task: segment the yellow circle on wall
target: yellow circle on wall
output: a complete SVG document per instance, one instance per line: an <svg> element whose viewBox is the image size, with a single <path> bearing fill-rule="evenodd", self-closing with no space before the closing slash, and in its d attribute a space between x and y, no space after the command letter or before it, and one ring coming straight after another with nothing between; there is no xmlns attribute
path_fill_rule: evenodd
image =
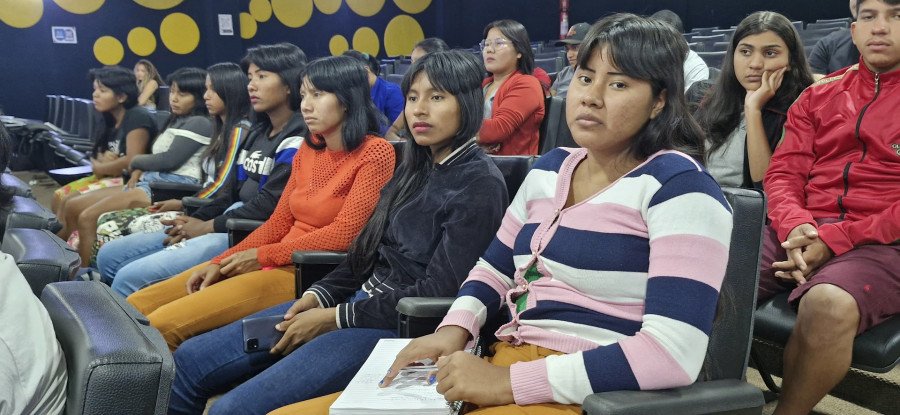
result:
<svg viewBox="0 0 900 415"><path fill-rule="evenodd" d="M71 13L78 14L90 14L97 10L104 4L105 0L54 0L55 3L63 9Z"/></svg>
<svg viewBox="0 0 900 415"><path fill-rule="evenodd" d="M346 0L346 2L351 9L353 11L357 14L364 17L369 17L378 13L382 8L384 4L384 0Z"/></svg>
<svg viewBox="0 0 900 415"><path fill-rule="evenodd" d="M384 41L385 53L389 56L396 56L401 55L406 56L410 55L416 43L424 39L423 29L415 19L407 15L399 15L390 20L385 30L384 37Z"/></svg>
<svg viewBox="0 0 900 415"><path fill-rule="evenodd" d="M421 12L428 8L431 3L431 0L394 0L394 3L402 10L407 13L416 14Z"/></svg>
<svg viewBox="0 0 900 415"><path fill-rule="evenodd" d="M244 39L250 39L254 37L256 33L258 28L257 21L253 18L251 14L244 12L239 14L240 36Z"/></svg>
<svg viewBox="0 0 900 415"><path fill-rule="evenodd" d="M251 0L249 4L249 12L252 17L259 22L266 22L271 18L272 14L272 7L269 0Z"/></svg>
<svg viewBox="0 0 900 415"><path fill-rule="evenodd" d="M148 56L154 52L156 47L156 38L152 31L144 27L136 27L129 32L127 38L127 44L132 52L139 56Z"/></svg>
<svg viewBox="0 0 900 415"><path fill-rule="evenodd" d="M43 12L43 5L42 0L0 0L0 21L14 28L27 28L32 26L38 22L42 16Z"/></svg>
<svg viewBox="0 0 900 415"><path fill-rule="evenodd" d="M140 5L151 9L160 10L164 10L172 8L180 4L184 0L133 0Z"/></svg>
<svg viewBox="0 0 900 415"><path fill-rule="evenodd" d="M313 5L312 0L272 0L271 4L275 17L283 24L288 27L295 28L301 27L309 21L312 15Z"/></svg>
<svg viewBox="0 0 900 415"><path fill-rule="evenodd" d="M124 56L124 49L122 43L118 40L111 36L102 36L96 40L93 46L93 51L96 58L99 62L105 65L116 65L120 63Z"/></svg>
<svg viewBox="0 0 900 415"><path fill-rule="evenodd" d="M187 54L193 52L199 43L200 37L199 28L193 19L184 13L172 13L165 17L160 25L160 37L164 45L172 52L178 54Z"/></svg>
<svg viewBox="0 0 900 415"><path fill-rule="evenodd" d="M368 27L360 27L354 34L352 42L353 46L353 49L373 56L377 55L380 49L380 45L378 36L374 30Z"/></svg>
<svg viewBox="0 0 900 415"><path fill-rule="evenodd" d="M341 0L314 0L314 4L319 11L324 14L329 15L336 13L339 9L341 5Z"/></svg>
<svg viewBox="0 0 900 415"><path fill-rule="evenodd" d="M329 42L329 49L332 56L337 56L342 54L349 49L349 45L347 40L344 36L340 35L334 35Z"/></svg>

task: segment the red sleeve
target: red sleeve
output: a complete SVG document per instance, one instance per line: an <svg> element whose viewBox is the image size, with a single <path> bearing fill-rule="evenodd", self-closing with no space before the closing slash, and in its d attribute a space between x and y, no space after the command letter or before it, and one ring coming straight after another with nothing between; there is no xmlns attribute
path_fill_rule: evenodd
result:
<svg viewBox="0 0 900 415"><path fill-rule="evenodd" d="M381 189L393 175L394 165L394 154L392 146L383 140L377 140L366 148L349 192L340 210L331 223L294 239L282 241L280 240L258 247L257 260L264 266L279 266L291 263L291 256L295 250L322 250L345 251L369 219L378 201Z"/></svg>
<svg viewBox="0 0 900 415"><path fill-rule="evenodd" d="M479 144L494 144L501 143L511 138L520 128L527 118L540 109L543 104L543 92L540 84L534 76L522 75L506 81L510 83L502 97L496 101L491 119L485 119L479 133Z"/></svg>
<svg viewBox="0 0 900 415"><path fill-rule="evenodd" d="M814 162L813 144L815 133L809 111L809 90L806 90L789 109L783 138L772 157L764 179L764 188L768 197L768 212L772 227L776 230L780 241L784 241L791 230L802 224L807 223L815 227L816 223L812 215L806 208L806 196L804 188L808 181L808 174Z"/></svg>
<svg viewBox="0 0 900 415"><path fill-rule="evenodd" d="M891 244L900 240L900 201L881 212L858 221L845 221L823 225L819 227L819 236L837 256L847 252L857 246L869 244Z"/></svg>
<svg viewBox="0 0 900 415"><path fill-rule="evenodd" d="M258 248L264 245L280 241L286 235L290 232L294 222L293 214L290 209L290 196L295 188L301 157L312 150L306 145L301 145L294 157L291 168L291 174L285 187L271 216L258 228L251 233L242 241L211 260L211 264L218 264L227 257L235 253L254 248Z"/></svg>

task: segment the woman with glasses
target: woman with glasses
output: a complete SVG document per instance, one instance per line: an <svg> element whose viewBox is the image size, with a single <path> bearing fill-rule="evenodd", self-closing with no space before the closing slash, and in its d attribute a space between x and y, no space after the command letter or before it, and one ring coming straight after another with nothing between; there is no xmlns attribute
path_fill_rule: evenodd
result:
<svg viewBox="0 0 900 415"><path fill-rule="evenodd" d="M526 29L521 23L511 20L499 20L488 24L484 30L484 39L480 44L485 67L490 76L483 81L484 101L484 121L478 135L478 142L490 153L498 155L537 155L539 147L539 128L544 116L544 94L541 84L532 74L534 67L533 54Z"/></svg>

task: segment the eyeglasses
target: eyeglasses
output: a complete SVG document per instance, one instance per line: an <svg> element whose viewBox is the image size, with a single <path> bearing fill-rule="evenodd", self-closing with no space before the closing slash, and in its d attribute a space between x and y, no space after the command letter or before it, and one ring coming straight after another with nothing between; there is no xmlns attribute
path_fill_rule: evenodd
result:
<svg viewBox="0 0 900 415"><path fill-rule="evenodd" d="M484 40L479 43L480 48L483 50L488 47L491 47L496 50L501 49L506 47L512 43L508 40L499 38L492 40Z"/></svg>

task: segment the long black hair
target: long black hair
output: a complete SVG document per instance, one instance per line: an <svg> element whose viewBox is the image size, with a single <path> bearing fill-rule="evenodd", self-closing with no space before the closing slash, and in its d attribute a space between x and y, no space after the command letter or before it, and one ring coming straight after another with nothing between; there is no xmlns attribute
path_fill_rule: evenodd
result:
<svg viewBox="0 0 900 415"><path fill-rule="evenodd" d="M367 134L380 135L380 125L388 122L372 101L366 71L357 59L346 56L334 56L316 59L307 65L303 78L318 90L335 94L342 107L346 109L345 116L341 126L342 142L345 151L352 151L361 145ZM315 137L309 133L305 139L306 144L316 149L325 148L325 142L323 137Z"/></svg>
<svg viewBox="0 0 900 415"><path fill-rule="evenodd" d="M733 130L739 125L746 95L746 91L737 78L734 67L734 55L738 44L746 37L770 31L780 37L788 48L789 58L789 70L785 72L783 80L775 95L765 106L784 112L791 105L805 88L812 84L813 80L799 35L790 20L778 13L760 10L744 18L737 27L728 47L722 67L722 72L701 102L694 116L705 132L711 144L709 151L714 151L724 144Z"/></svg>
<svg viewBox="0 0 900 415"><path fill-rule="evenodd" d="M125 100L121 105L127 110L132 108L137 104L139 93L137 87L135 75L132 71L119 66L109 66L90 70L89 74L89 78L92 82L96 82L113 91L116 96L125 96ZM98 129L94 138L94 143L90 154L95 157L104 152L109 148L109 143L114 137L116 120L110 112L102 113L104 124L104 129Z"/></svg>
<svg viewBox="0 0 900 415"><path fill-rule="evenodd" d="M300 102L299 83L307 61L305 53L294 44L283 42L278 44L266 45L259 45L248 49L240 65L245 74L249 69L250 64L256 65L259 69L275 73L284 85L288 87L290 92L288 97L290 109L295 112L299 109ZM256 118L261 128L270 128L271 123L266 113L255 113Z"/></svg>
<svg viewBox="0 0 900 415"><path fill-rule="evenodd" d="M227 135L240 121L248 119L250 112L250 106L249 95L247 90L248 78L245 72L236 64L229 62L212 64L207 70L212 90L222 100L225 108L223 117L213 117L214 127L212 139L205 153L203 158L215 157L224 146L228 139Z"/></svg>
<svg viewBox="0 0 900 415"><path fill-rule="evenodd" d="M673 149L683 152L700 161L704 161L703 132L690 115L684 93L683 62L688 50L680 34L668 24L654 19L623 13L608 16L594 24L588 32L579 49L577 67L584 67L594 54L604 50L612 64L627 76L649 82L655 97L665 90L665 104L661 112L641 129L632 140L629 149L633 157L641 161L661 150Z"/></svg>
<svg viewBox="0 0 900 415"><path fill-rule="evenodd" d="M517 70L524 74L532 74L534 70L534 56L529 37L526 28L518 21L507 19L490 22L484 29L483 34L483 39L487 38L489 30L496 27L502 34L512 42L512 45L517 53L522 55L517 61Z"/></svg>
<svg viewBox="0 0 900 415"><path fill-rule="evenodd" d="M457 149L476 135L481 126L483 118L483 94L481 88L480 60L470 53L458 51L431 52L415 62L404 77L401 86L404 96L408 94L412 83L420 76L426 76L435 89L455 96L459 105L460 127L447 145L452 149ZM348 259L355 276L363 280L367 278L373 269L378 248L386 226L388 215L407 202L411 197L419 192L430 178L434 163L431 149L427 146L420 145L410 138L404 145L400 164L391 180L384 188L372 216L350 247ZM409 130L410 120L406 120L405 126L407 137L413 137Z"/></svg>
<svg viewBox="0 0 900 415"><path fill-rule="evenodd" d="M177 70L168 76L166 80L168 85L177 85L178 90L182 92L186 92L192 95L194 99L194 106L189 114L179 116L173 112L168 119L163 130L167 129L177 118L191 116L208 116L208 109L204 104L204 100L206 71L202 69L194 67L185 67Z"/></svg>

